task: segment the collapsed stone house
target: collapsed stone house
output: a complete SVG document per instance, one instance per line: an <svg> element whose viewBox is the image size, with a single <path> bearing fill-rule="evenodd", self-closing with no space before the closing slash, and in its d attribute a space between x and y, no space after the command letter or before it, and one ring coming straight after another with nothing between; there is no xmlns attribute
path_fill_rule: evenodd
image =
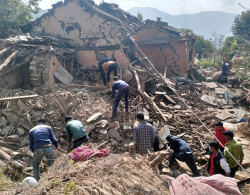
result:
<svg viewBox="0 0 250 195"><path fill-rule="evenodd" d="M1 85L11 88L19 87L24 88L35 87L44 84L53 84L55 81L54 76L57 71L57 78L62 82L68 83L73 79L72 75L80 69L97 69L98 60L105 56L114 56L122 70L127 70L132 62L142 57L134 43L134 41L138 44L140 48L149 58L160 72L169 75L187 75L188 67L193 64L195 36L178 29L174 28L163 22L146 21L145 23L139 21L137 18L122 10L115 4L103 3L98 6L91 0L66 0L53 5L52 9L38 19L22 28L23 33L28 33L27 35L1 40L0 53L0 67Z"/></svg>

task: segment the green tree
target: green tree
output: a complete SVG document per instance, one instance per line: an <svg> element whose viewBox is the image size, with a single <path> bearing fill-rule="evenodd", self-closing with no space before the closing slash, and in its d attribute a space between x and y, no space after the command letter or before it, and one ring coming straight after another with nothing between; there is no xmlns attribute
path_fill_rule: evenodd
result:
<svg viewBox="0 0 250 195"><path fill-rule="evenodd" d="M197 55L198 53L198 59L200 60L202 58L208 58L214 51L214 49L211 42L209 40L205 40L203 36L198 36L198 37L195 43L195 51Z"/></svg>
<svg viewBox="0 0 250 195"><path fill-rule="evenodd" d="M143 21L143 17L141 13L139 12L138 11L137 18L142 22Z"/></svg>
<svg viewBox="0 0 250 195"><path fill-rule="evenodd" d="M230 60L235 54L239 52L240 47L242 43L242 41L237 39L237 38L233 36L230 36L226 38L220 51L223 55L227 55L227 56Z"/></svg>
<svg viewBox="0 0 250 195"><path fill-rule="evenodd" d="M249 42L250 40L250 11L248 8L248 10L241 12L241 14L237 16L236 17L233 24L232 29L233 34L238 38Z"/></svg>
<svg viewBox="0 0 250 195"><path fill-rule="evenodd" d="M38 9L38 5L40 0L0 0L0 37L2 38L7 36L12 29L15 29L21 26L26 24L27 22L31 21L32 17L31 13L37 13Z"/></svg>

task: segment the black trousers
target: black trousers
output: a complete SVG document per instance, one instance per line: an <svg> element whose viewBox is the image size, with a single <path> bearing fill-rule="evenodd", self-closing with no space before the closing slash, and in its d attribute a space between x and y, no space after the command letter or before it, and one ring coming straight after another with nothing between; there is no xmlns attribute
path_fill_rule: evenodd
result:
<svg viewBox="0 0 250 195"><path fill-rule="evenodd" d="M73 147L73 149L77 148L82 144L88 142L88 138L89 139L87 135L83 137L76 140L74 140Z"/></svg>

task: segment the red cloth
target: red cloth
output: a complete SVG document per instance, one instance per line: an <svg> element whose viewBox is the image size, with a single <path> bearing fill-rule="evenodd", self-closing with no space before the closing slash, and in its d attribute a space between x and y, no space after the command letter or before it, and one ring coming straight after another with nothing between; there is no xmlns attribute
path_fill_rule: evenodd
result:
<svg viewBox="0 0 250 195"><path fill-rule="evenodd" d="M209 174L211 177L213 175L214 165L213 161L215 156L213 153L212 153L210 161L211 167L210 165Z"/></svg>
<svg viewBox="0 0 250 195"><path fill-rule="evenodd" d="M225 146L226 142L224 138L223 132L228 130L223 127L223 130L219 131L215 126L215 137L223 144L221 145L220 143L220 147L222 147L222 145Z"/></svg>

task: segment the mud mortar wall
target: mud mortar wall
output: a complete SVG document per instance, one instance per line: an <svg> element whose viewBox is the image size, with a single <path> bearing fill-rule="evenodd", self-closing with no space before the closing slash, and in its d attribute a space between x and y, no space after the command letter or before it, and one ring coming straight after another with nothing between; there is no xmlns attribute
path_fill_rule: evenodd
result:
<svg viewBox="0 0 250 195"><path fill-rule="evenodd" d="M71 45L76 48L77 52L77 60L79 64L91 68L97 65L98 60L102 57L107 56L114 55L117 59L118 64L123 64L123 67L128 68L129 62L123 54L123 36L121 31L121 27L114 23L106 19L95 12L87 9L86 7L81 7L76 1L71 1L65 5L56 7L53 14L42 18L40 22L35 24L33 27L33 32L36 34L51 35L56 37L60 37L64 39Z"/></svg>

